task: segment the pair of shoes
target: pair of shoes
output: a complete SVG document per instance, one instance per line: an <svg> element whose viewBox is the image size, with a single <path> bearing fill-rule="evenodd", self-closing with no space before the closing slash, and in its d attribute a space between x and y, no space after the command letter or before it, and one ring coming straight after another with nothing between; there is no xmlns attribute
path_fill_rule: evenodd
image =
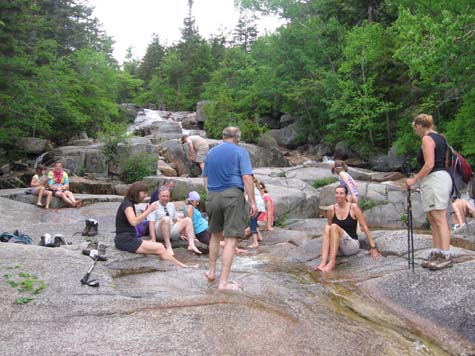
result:
<svg viewBox="0 0 475 356"><path fill-rule="evenodd" d="M65 240L63 235L59 234L54 234L56 235L52 236L51 235L47 233L43 235L40 238L39 246L48 247L59 247L66 244Z"/></svg>
<svg viewBox="0 0 475 356"><path fill-rule="evenodd" d="M422 268L428 268L430 264L438 258L441 253L440 253L433 251L432 251L427 259L422 262L421 265Z"/></svg>
<svg viewBox="0 0 475 356"><path fill-rule="evenodd" d="M433 271L438 270L451 266L453 262L450 255L448 256L442 253L440 253L435 260L429 263L427 267L428 268Z"/></svg>
<svg viewBox="0 0 475 356"><path fill-rule="evenodd" d="M461 227L461 225L459 224L454 224L452 227L452 231L454 231Z"/></svg>

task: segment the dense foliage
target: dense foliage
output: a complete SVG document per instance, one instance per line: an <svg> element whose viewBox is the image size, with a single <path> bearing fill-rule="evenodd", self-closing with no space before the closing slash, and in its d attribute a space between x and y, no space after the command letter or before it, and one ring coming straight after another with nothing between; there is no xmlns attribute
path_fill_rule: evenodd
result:
<svg viewBox="0 0 475 356"><path fill-rule="evenodd" d="M421 112L432 114L439 129L447 135L449 142L474 162L475 156L475 76L474 65L475 9L471 0L448 2L444 0L236 0L241 8L241 16L232 35L218 34L209 39L202 38L195 26L192 0L188 0L189 12L183 23L181 40L167 47L162 45L158 35L154 35L143 59L135 59L130 51L121 69L111 56L112 42L101 30L90 9L80 0L12 0L0 3L0 145L7 150L18 136L38 136L60 141L82 130L94 135L124 121L115 103L131 101L139 105L171 110L195 110L197 101L208 100L206 129L209 137L219 137L223 127L231 123L242 126L244 139L254 143L265 129L259 118L289 113L299 118L301 142L309 144L347 142L363 157L380 150L386 151L395 144L403 152L413 152L421 142L413 135L410 124L414 115ZM287 22L273 34L258 37L255 20L261 13L277 13Z"/></svg>
<svg viewBox="0 0 475 356"><path fill-rule="evenodd" d="M136 94L142 83L121 70L111 56L112 42L99 28L96 20L91 18L91 9L76 0L11 0L0 2L0 145L7 149L14 147L17 137L28 136L49 138L57 142L68 138L81 131L85 131L93 136L105 126L120 119L120 114L115 103L126 101Z"/></svg>

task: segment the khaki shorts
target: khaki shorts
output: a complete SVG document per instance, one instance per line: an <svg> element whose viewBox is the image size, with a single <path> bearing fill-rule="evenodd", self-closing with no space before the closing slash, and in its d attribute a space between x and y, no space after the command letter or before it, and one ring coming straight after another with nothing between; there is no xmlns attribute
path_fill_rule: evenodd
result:
<svg viewBox="0 0 475 356"><path fill-rule="evenodd" d="M339 241L339 255L342 256L349 256L358 253L359 249L360 249L360 245L359 241L352 238L345 232L342 236Z"/></svg>
<svg viewBox="0 0 475 356"><path fill-rule="evenodd" d="M434 172L423 178L421 182L421 196L423 211L426 213L435 210L444 210L448 209L452 190L452 179L446 170Z"/></svg>
<svg viewBox="0 0 475 356"><path fill-rule="evenodd" d="M209 219L209 226L208 230L212 233L224 232L224 237L230 237L243 238L245 229L248 225L249 217L249 213L247 209L243 191L238 188L230 188L221 192L209 192L208 197L207 207Z"/></svg>
<svg viewBox="0 0 475 356"><path fill-rule="evenodd" d="M170 240L177 240L180 238L181 232L181 231L175 223L174 225L171 221L170 236ZM160 221L155 221L155 230L157 239L164 241L163 240L163 236L162 232L160 228Z"/></svg>
<svg viewBox="0 0 475 356"><path fill-rule="evenodd" d="M195 162L200 163L204 162L204 161L209 150L210 149L206 146L207 147L197 147L196 150L196 157Z"/></svg>

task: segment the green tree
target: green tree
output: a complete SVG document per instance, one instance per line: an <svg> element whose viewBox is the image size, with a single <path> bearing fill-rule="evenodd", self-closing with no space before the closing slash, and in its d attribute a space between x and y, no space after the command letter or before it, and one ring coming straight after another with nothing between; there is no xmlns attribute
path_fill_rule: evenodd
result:
<svg viewBox="0 0 475 356"><path fill-rule="evenodd" d="M147 47L147 49L139 68L139 77L147 84L151 80L153 75L158 73L158 69L166 53L166 48L161 45L158 35L154 34L153 33L152 40Z"/></svg>

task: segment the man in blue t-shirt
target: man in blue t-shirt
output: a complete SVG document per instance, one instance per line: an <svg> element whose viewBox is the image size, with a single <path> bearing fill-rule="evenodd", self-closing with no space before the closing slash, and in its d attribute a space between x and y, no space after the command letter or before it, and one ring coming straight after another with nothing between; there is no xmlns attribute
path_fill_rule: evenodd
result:
<svg viewBox="0 0 475 356"><path fill-rule="evenodd" d="M228 280L238 238L244 237L244 231L248 224L249 213L246 208L246 203L244 195L244 189L248 195L251 216L256 216L258 212L255 201L252 169L248 152L243 148L239 146L241 132L238 127L228 127L223 130L223 143L211 149L206 156L203 174L205 186L208 194L207 210L209 218L209 230L212 234L209 246L209 253L210 265L209 270L206 274L209 281L213 281L215 277L217 260L219 252L219 243L224 236L224 248L222 256L222 269L218 289L239 289L239 285Z"/></svg>

